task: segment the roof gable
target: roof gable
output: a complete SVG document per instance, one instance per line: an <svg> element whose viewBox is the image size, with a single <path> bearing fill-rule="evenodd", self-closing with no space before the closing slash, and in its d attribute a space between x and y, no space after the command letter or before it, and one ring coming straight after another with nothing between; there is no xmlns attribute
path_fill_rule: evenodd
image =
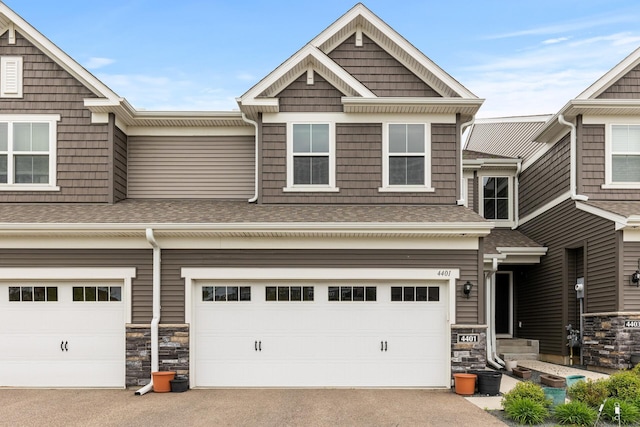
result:
<svg viewBox="0 0 640 427"><path fill-rule="evenodd" d="M352 75L334 61L330 56L331 52L355 34L358 40L365 35L390 55L434 91L435 99L439 99L441 104L444 98L454 98L466 104L465 114L474 114L483 102L434 63L363 5L359 3L264 78L237 100L242 110L250 114L260 112L279 112L278 101L274 96L297 78L307 69L311 68L344 94L350 102L354 98L380 101L379 97ZM424 103L424 97L418 97L421 101L417 104ZM398 103L396 99L394 104L402 106L403 102ZM416 102L410 102L415 110Z"/></svg>
<svg viewBox="0 0 640 427"><path fill-rule="evenodd" d="M632 70L640 65L640 48L638 48L604 75L575 98L579 100L595 99L612 86Z"/></svg>

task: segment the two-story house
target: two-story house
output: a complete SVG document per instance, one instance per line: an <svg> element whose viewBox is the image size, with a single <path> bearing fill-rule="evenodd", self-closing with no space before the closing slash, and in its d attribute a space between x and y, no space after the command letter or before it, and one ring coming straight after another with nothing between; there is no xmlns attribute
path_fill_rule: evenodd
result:
<svg viewBox="0 0 640 427"><path fill-rule="evenodd" d="M358 4L237 99L240 111L211 112L137 111L5 5L0 5L0 331L3 343L0 386L115 387L146 385L155 370L175 370L189 375L191 387L226 386L451 387L451 373L486 364L485 239L503 251L531 243L516 231L505 229L499 237L488 238L495 224L463 204L462 135L483 102L362 5Z"/></svg>
<svg viewBox="0 0 640 427"><path fill-rule="evenodd" d="M469 136L467 148L488 155L502 155L520 164L504 185L516 185L510 194L517 194L513 209L515 222L507 224L548 249L547 254L537 263L529 265L499 266L497 272L513 277L514 288L508 303L496 301L497 311L513 306L508 325L510 335L539 341L541 358L561 363L581 363L597 369L624 369L638 362L640 357L640 184L640 49L634 52L551 117L502 119L479 121L478 134ZM474 210L483 215L482 196L470 193L472 200L480 201ZM492 126L511 126L511 132L492 133ZM471 177L470 164L466 175Z"/></svg>

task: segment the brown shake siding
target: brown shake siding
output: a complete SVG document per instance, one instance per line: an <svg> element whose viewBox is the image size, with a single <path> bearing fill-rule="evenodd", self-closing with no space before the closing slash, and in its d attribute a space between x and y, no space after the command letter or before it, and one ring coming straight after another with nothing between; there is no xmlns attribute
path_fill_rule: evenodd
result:
<svg viewBox="0 0 640 427"><path fill-rule="evenodd" d="M262 130L263 141L262 150L262 203L336 203L359 204L387 203L408 204L419 203L442 204L454 204L456 200L456 126L447 124L433 124L431 128L432 132L432 182L435 192L423 193L400 192L398 193L377 191L382 185L382 124L343 124L337 123L336 128L336 183L340 190L336 193L313 193L283 192L281 188L286 187L286 126L282 124L264 124Z"/></svg>
<svg viewBox="0 0 640 427"><path fill-rule="evenodd" d="M616 281L616 235L613 222L601 218L576 209L574 201L568 200L553 209L522 225L519 230L529 237L549 248L546 256L542 257L540 264L524 268L522 279L516 278L518 320L523 323L517 334L528 338L540 340L541 352L551 354L567 354L564 339L566 335L565 327L568 322L569 304L575 304L575 292L571 283L562 283L569 278L565 273L569 266L567 260L567 251L583 246L586 253L585 278L585 312L589 313L618 311L618 285Z"/></svg>
<svg viewBox="0 0 640 427"><path fill-rule="evenodd" d="M181 267L250 267L283 268L289 267L318 268L453 268L461 269L461 276L458 282L456 295L457 323L464 324L476 324L480 321L478 317L478 293L474 290L468 300L464 295L460 285L468 280L475 284L478 284L478 251L468 250L461 251L449 250L417 250L397 251L375 250L194 250L162 250L162 271L163 303L162 323L184 323L184 280L181 276Z"/></svg>
<svg viewBox="0 0 640 427"><path fill-rule="evenodd" d="M15 99L0 98L0 109L3 114L61 114L61 119L57 124L57 184L61 189L56 192L0 192L0 202L75 202L86 203L90 202L105 203L109 202L110 183L109 160L108 125L104 124L91 124L91 113L84 107L83 100L96 96L17 32L15 45L8 44L8 32L0 38L0 56L19 56L23 58L23 97Z"/></svg>
<svg viewBox="0 0 640 427"><path fill-rule="evenodd" d="M307 85L307 74L305 72L291 84L277 95L279 99L280 112L342 112L343 108L341 100L343 94L334 87L318 74L314 72L314 85Z"/></svg>
<svg viewBox="0 0 640 427"><path fill-rule="evenodd" d="M626 311L632 311L636 312L640 311L640 287L633 285L630 280L630 276L636 271L640 269L640 242L624 242L624 256L623 269L620 281L620 285L623 291L623 309Z"/></svg>
<svg viewBox="0 0 640 427"><path fill-rule="evenodd" d="M631 70L612 85L601 94L596 97L599 99L640 99L640 66L637 66Z"/></svg>
<svg viewBox="0 0 640 427"><path fill-rule="evenodd" d="M384 97L440 97L439 94L369 38L363 35L363 47L355 47L355 35L349 38L330 53L329 57L355 77L377 96Z"/></svg>
<svg viewBox="0 0 640 427"><path fill-rule="evenodd" d="M562 194L570 190L570 138L568 133L562 140L558 142L538 160L521 173L519 181L519 211L520 217L526 216Z"/></svg>
<svg viewBox="0 0 640 427"><path fill-rule="evenodd" d="M77 249L57 250L35 249L0 249L0 267L24 268L63 267L73 268L80 267L136 267L136 276L132 281L132 323L149 323L152 315L152 250L97 250ZM91 276L86 278L91 281ZM166 323L165 319L161 319Z"/></svg>

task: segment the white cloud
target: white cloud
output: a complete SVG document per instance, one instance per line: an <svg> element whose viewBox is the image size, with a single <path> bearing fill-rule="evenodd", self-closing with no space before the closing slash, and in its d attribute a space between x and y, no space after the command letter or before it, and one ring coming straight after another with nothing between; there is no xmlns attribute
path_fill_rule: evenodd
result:
<svg viewBox="0 0 640 427"><path fill-rule="evenodd" d="M558 38L548 39L543 41L542 44L553 44L560 43L566 41L570 39L569 37L560 37Z"/></svg>
<svg viewBox="0 0 640 427"><path fill-rule="evenodd" d="M109 58L95 57L91 57L85 64L85 68L90 69L88 70L94 69L98 69L111 64L115 62L115 60Z"/></svg>
<svg viewBox="0 0 640 427"><path fill-rule="evenodd" d="M245 73L244 72L237 74L236 77L238 80L245 81L253 81L257 80L255 76L249 73Z"/></svg>

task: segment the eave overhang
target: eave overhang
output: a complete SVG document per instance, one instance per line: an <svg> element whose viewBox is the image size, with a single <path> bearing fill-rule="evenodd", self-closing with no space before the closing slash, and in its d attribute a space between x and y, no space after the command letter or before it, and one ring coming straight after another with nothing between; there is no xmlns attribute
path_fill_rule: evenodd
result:
<svg viewBox="0 0 640 427"><path fill-rule="evenodd" d="M443 98L392 97L367 98L355 97L343 97L342 102L345 113L397 113L420 114L459 114L470 117L476 114L484 101L483 99Z"/></svg>
<svg viewBox="0 0 640 427"><path fill-rule="evenodd" d="M497 247L496 249L499 253L492 253L484 254L483 257L485 265L492 265L494 259L498 259L498 264L523 265L539 264L542 256L546 255L548 248L546 247Z"/></svg>
<svg viewBox="0 0 640 427"><path fill-rule="evenodd" d="M522 163L522 159L489 158L483 158L479 159L463 159L463 170L478 170L483 168L502 169L510 169L517 170L518 165Z"/></svg>

